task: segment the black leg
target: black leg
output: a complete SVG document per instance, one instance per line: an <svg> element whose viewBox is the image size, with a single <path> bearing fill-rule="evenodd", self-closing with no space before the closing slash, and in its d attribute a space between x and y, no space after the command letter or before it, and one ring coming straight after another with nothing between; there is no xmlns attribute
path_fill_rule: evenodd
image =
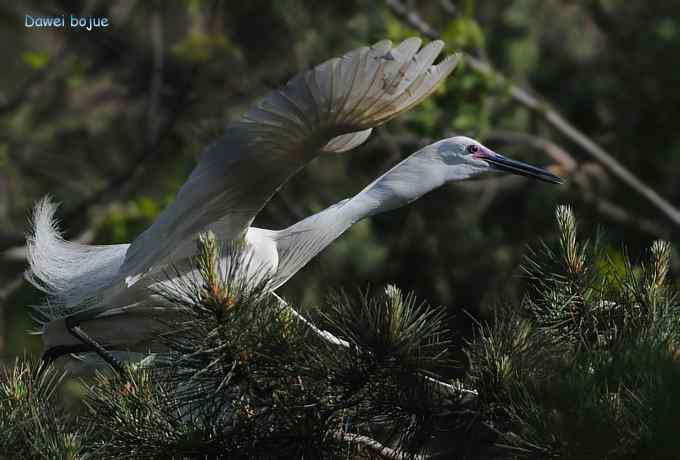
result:
<svg viewBox="0 0 680 460"><path fill-rule="evenodd" d="M67 317L65 321L66 328L73 336L77 338L85 345L89 346L91 350L95 352L117 372L122 375L124 372L124 365L100 344L83 331L78 324L73 321L71 317Z"/></svg>
<svg viewBox="0 0 680 460"><path fill-rule="evenodd" d="M58 358L64 355L76 353L92 352L93 350L91 346L84 344L79 345L61 346L52 347L44 351L41 357L41 362L37 371L38 375L40 375Z"/></svg>

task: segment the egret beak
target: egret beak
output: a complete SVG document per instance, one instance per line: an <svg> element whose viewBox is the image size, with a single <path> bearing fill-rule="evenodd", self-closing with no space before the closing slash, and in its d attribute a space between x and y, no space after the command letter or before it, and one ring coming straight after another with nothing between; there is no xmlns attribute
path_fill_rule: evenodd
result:
<svg viewBox="0 0 680 460"><path fill-rule="evenodd" d="M484 149L475 155L477 158L486 162L494 169L514 174L531 177L548 183L563 184L563 179L541 168L536 167L520 161L510 159L487 149Z"/></svg>

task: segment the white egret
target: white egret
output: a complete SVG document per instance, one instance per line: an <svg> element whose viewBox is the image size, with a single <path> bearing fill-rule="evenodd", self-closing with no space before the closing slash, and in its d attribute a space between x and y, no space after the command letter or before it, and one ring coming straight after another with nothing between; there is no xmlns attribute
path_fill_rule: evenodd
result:
<svg viewBox="0 0 680 460"><path fill-rule="evenodd" d="M367 186L363 191L285 229L276 231L250 227L254 218L280 186L320 153L347 151L365 142L372 129L425 99L454 68L458 57L451 56L432 66L444 43L434 40L419 51L421 40L412 37L393 48L388 40L352 51L296 76L282 89L271 93L238 120L228 126L225 135L208 148L171 205L162 212L156 222L130 244L92 246L63 241L54 222L55 207L47 198L36 205L32 233L28 239L29 268L27 278L48 295L47 305L37 307L38 316L43 318L43 341L53 355L83 349L83 342L116 350L146 350L152 340L159 302L148 291L165 267L185 261L195 253L195 236L210 229L223 242L242 241L246 253L269 279L268 290L276 290L358 220L405 205L447 182L466 179L490 171L502 171L530 176L548 182L559 183L561 179L544 170L499 155L474 140L462 136L443 139L416 152Z"/></svg>

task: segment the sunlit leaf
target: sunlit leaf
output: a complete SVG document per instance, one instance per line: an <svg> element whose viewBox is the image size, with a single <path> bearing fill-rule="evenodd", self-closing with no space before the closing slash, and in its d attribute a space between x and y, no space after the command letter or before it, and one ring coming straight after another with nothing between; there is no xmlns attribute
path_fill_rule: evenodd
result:
<svg viewBox="0 0 680 460"><path fill-rule="evenodd" d="M40 70L48 65L50 59L49 54L45 51L27 51L22 54L22 60L32 68L36 70Z"/></svg>

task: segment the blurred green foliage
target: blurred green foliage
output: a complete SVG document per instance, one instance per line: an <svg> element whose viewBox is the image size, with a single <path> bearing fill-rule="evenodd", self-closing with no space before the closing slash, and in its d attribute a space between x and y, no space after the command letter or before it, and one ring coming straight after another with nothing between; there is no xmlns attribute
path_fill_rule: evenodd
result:
<svg viewBox="0 0 680 460"><path fill-rule="evenodd" d="M475 72L464 62L429 100L380 129L365 146L350 154L321 157L289 182L256 219L255 226L279 229L361 190L370 181L427 142L455 134L475 136L501 153L542 165L553 161L532 146L498 138L499 131L533 134L562 145L580 164L567 186L553 187L528 181L487 180L447 186L409 206L358 224L282 288L283 295L300 304L319 304L328 287L395 284L458 313L462 307L482 315L500 298L521 298L525 283L517 270L527 243L558 238L550 221L556 203L572 202L583 219L584 231L593 231L599 222L607 223L607 258L617 261L623 243L634 257L656 237L635 224L641 217L667 224L645 201L611 178L537 115L510 98L507 78L537 90L564 115L669 200L680 203L680 191L674 182L680 171L680 135L676 128L680 108L679 75L671 64L680 51L680 3L661 0L627 2L548 0L456 0L448 2L409 2L429 25L443 34L448 52L463 50L489 60L503 75ZM63 203L60 214L66 238L74 238L92 229L95 244L129 242L147 226L182 184L202 149L215 139L227 121L236 117L250 104L303 69L351 49L385 38L399 40L418 33L390 12L386 4L370 0L326 1L299 0L232 2L207 1L94 3L88 13L111 18L112 27L104 31L35 30L23 27L23 13L50 14L65 11L83 13L90 3L52 1L0 5L0 33L5 63L0 82L0 231L20 237L27 228L26 218L33 203L47 192ZM28 327L24 301L37 295L26 286L24 294L12 296L6 305L7 331L15 337ZM627 223L597 210L597 199L608 199L633 216ZM21 274L25 264L17 260L0 264L0 288ZM466 332L471 323L460 313L451 326ZM23 345L13 341L8 354L20 353ZM152 89L160 67L161 89ZM158 23L162 33L152 32Z"/></svg>
<svg viewBox="0 0 680 460"><path fill-rule="evenodd" d="M678 233L649 203L620 183L510 94L510 81L535 92L672 203L680 203L680 130L680 75L674 64L680 52L680 2L661 0L503 0L404 1L445 38L447 52L464 51L491 63L498 72L476 72L464 62L429 100L376 131L367 144L349 154L321 157L286 184L257 218L255 226L280 229L353 194L402 159L431 141L456 134L473 136L506 155L546 166L554 161L546 151L503 134L530 134L561 146L578 164L563 187L503 178L460 183L437 190L409 206L357 224L290 281L280 292L296 306L320 306L331 288L379 287L392 283L436 305L445 305L453 316L449 325L457 334L451 349L466 369L451 371L480 390L475 423L490 422L510 457L625 458L674 458L678 391L678 325L672 287L678 280ZM141 233L176 194L204 148L249 105L302 70L354 48L386 38L398 41L418 33L381 2L370 0L188 1L166 2L29 1L0 3L0 38L3 67L0 77L0 303L0 357L40 353L39 338L25 334L33 325L25 306L39 302L39 294L25 283L5 299L3 289L22 277L26 260L8 249L21 244L32 204L48 192L63 204L58 214L66 236L100 244L128 243ZM35 375L21 362L3 377L2 402L14 418L0 421L6 440L31 439L17 434L36 433L54 458L76 455L80 441L61 426L61 413L44 419L31 412L53 393L23 393ZM589 275L570 273L558 249L540 262L540 275L528 280L520 267L529 247L558 248L566 242L552 220L556 204L570 202L580 218L580 233L591 235L603 224L596 251L578 249L567 258L575 269L582 253ZM23 14L84 13L111 18L112 27L104 31L36 30L23 27ZM657 282L659 252L641 256L660 235L672 243L666 286ZM484 429L464 436L457 454L479 459L472 450ZM620 212L606 212L601 203L614 204ZM12 448L30 453L30 443Z"/></svg>
<svg viewBox="0 0 680 460"><path fill-rule="evenodd" d="M44 51L27 51L23 53L22 58L32 69L39 70L43 68L48 64L49 60L49 54Z"/></svg>
<svg viewBox="0 0 680 460"><path fill-rule="evenodd" d="M110 206L105 214L98 223L99 232L97 234L97 239L112 243L125 243L130 241L131 235L136 235L140 233L152 223L160 212L161 208L159 202L149 197L143 196L123 204L118 204Z"/></svg>

